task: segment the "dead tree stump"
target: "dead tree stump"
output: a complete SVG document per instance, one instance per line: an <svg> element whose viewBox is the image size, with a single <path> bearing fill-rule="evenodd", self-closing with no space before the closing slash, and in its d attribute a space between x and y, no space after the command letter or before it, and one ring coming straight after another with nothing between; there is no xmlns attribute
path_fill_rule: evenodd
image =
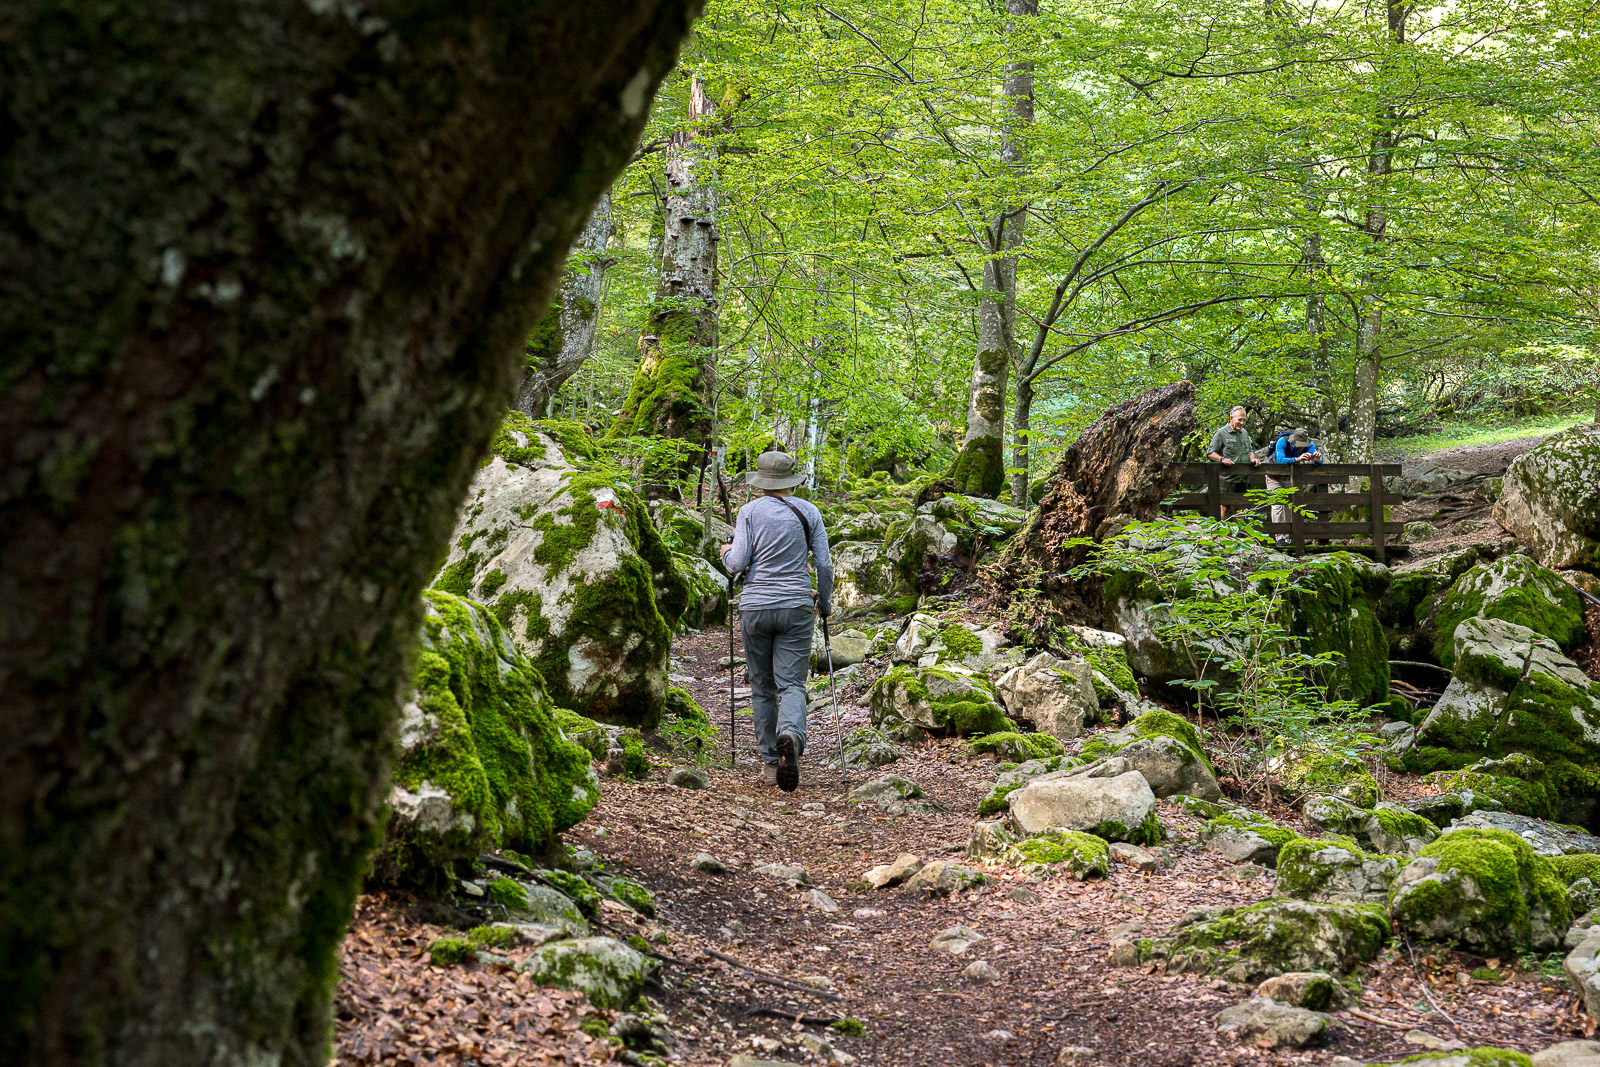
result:
<svg viewBox="0 0 1600 1067"><path fill-rule="evenodd" d="M1155 518L1160 503L1176 486L1183 470L1178 455L1182 440L1194 430L1197 421L1193 387L1187 380L1150 390L1107 411L1066 450L1049 478L1043 498L986 576L991 607L1005 607L1016 636L1047 644L1050 628L1067 620L1097 623L1101 616L1099 581L1073 579L1067 574L1087 560L1091 548L1079 539L1101 540L1127 523Z"/></svg>

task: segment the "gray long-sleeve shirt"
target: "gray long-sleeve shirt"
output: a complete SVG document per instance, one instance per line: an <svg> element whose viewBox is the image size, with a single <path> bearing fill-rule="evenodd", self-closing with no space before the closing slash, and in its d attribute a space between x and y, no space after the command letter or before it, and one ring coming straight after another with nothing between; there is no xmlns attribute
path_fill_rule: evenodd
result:
<svg viewBox="0 0 1600 1067"><path fill-rule="evenodd" d="M805 515L811 526L810 554L815 557L817 572L816 594L823 614L830 614L833 571L826 530L819 510L807 500L790 497L783 500L764 495L742 506L736 518L734 542L722 559L730 573L749 572L740 600L741 608L760 609L810 606L813 594L805 532L799 519L786 505L785 501Z"/></svg>

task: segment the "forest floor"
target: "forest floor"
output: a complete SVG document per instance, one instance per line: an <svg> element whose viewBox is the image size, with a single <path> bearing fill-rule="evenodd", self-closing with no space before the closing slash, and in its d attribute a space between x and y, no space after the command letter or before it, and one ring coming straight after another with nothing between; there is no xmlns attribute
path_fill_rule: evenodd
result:
<svg viewBox="0 0 1600 1067"><path fill-rule="evenodd" d="M718 630L684 636L673 647L673 681L689 689L719 727L708 789L667 786L665 761L644 782L605 779L601 804L566 839L596 853L611 872L635 878L657 894L655 922L601 913L606 933L666 932L660 981L647 994L669 1020L670 1063L721 1067L736 1055L789 1063L948 1064L978 1067L1047 1067L1051 1065L1331 1064L1338 1057L1381 1063L1452 1045L1498 1045L1529 1052L1594 1031L1560 973L1561 954L1489 960L1463 952L1398 945L1357 973L1364 991L1351 1010L1339 1011L1327 1047L1300 1052L1258 1050L1215 1032L1216 1013L1249 997L1250 989L1210 977L1107 966L1112 937L1167 928L1194 907L1255 902L1273 894L1273 874L1262 867L1232 865L1197 841L1198 821L1162 802L1170 864L1150 875L1120 866L1105 880L1027 882L1016 870L990 865L991 884L947 899L864 887L862 873L905 852L931 859L964 859L971 823L995 773L992 757L970 755L961 741L927 741L892 766L843 778L825 760L839 733L868 721L861 683L840 687L840 715L815 714L801 788L791 795L760 784L746 692L737 698L738 767L728 765L728 633ZM431 965L426 946L451 931L449 910L380 894L364 897L344 948L336 1064L586 1064L635 1059L603 1035L616 1013L595 1011L578 996L533 985L501 964L448 968ZM1438 540L1413 547L1421 555L1502 535L1471 485L1407 503L1401 517L1449 520ZM893 816L846 800L849 788L890 769L915 781L947 811ZM1495 474L1538 437L1431 453L1425 462ZM984 938L956 957L929 946L936 931L966 925ZM1376 767L1388 797L1401 798L1428 791L1419 781ZM1594 611L1582 660L1592 674L1600 670L1600 611ZM808 881L796 884L756 870L767 863L803 867ZM979 959L999 972L990 983L967 979L962 970ZM724 874L701 873L691 863L706 852L727 866ZM838 1018L862 1022L860 1036L841 1035L827 1025ZM1270 810L1284 825L1306 831L1294 810ZM859 677L870 680L883 665L868 663Z"/></svg>
<svg viewBox="0 0 1600 1067"><path fill-rule="evenodd" d="M1251 993L1217 978L1106 966L1113 928L1160 931L1195 906L1249 903L1272 895L1274 878L1265 868L1232 865L1197 841L1198 821L1162 803L1171 864L1153 875L1118 866L1106 880L1029 882L1005 866L987 867L993 884L949 899L862 887L864 871L908 852L926 859L961 857L994 764L957 741L925 742L889 769L915 780L947 813L892 815L845 800L847 789L871 776L855 771L848 783L824 763L823 750L835 736L831 713L815 721L801 789L790 795L760 784L746 699L740 694L738 769L727 768L726 728L705 790L671 788L660 765L646 782L605 780L601 805L566 837L655 891L659 913L651 927L667 931L660 985L648 994L670 1020L671 1062L720 1067L736 1055L801 1064L828 1062L822 1045L864 1064L951 1064L990 1067L1048 1067L1066 1046L1085 1048L1084 1065L1327 1064L1340 1057L1383 1063L1454 1042L1535 1050L1585 1033L1585 1018L1560 973L1561 955L1488 960L1463 952L1398 946L1358 972L1364 994L1338 1021L1327 1047L1305 1052L1265 1051L1215 1033L1214 1016ZM597 1013L574 996L534 986L506 969L434 968L423 950L447 931L396 900L368 897L346 945L338 1063L593 1063L621 1051L578 1028ZM710 630L679 640L673 671L719 724L729 721L725 634ZM967 925L984 938L957 957L930 948L935 932ZM842 691L844 730L866 721L859 688ZM1426 791L1415 779L1384 772L1385 791L1396 798ZM810 884L793 884L755 869L771 863L803 867ZM726 875L701 874L690 861L704 851L727 865ZM970 981L961 972L979 959L1000 973L992 983ZM864 1034L842 1037L826 1024L842 1017L863 1022ZM1296 813L1283 807L1270 814L1304 832ZM1496 971L1498 982L1472 977L1483 966Z"/></svg>

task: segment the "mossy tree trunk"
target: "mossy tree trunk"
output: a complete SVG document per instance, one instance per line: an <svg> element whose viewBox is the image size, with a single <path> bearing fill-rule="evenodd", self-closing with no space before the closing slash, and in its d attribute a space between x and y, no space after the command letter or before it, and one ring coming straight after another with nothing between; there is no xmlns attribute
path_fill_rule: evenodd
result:
<svg viewBox="0 0 1600 1067"><path fill-rule="evenodd" d="M626 161L698 0L364 5L133 0L64 15L61 4L22 0L8 7L0 51L6 82L0 227L0 683L6 705L0 769L0 1062L13 1065L249 1063L325 1065L338 946L378 830L401 685L416 644L422 586L437 564L467 483L514 390L525 338L594 199Z"/></svg>
<svg viewBox="0 0 1600 1067"><path fill-rule="evenodd" d="M570 252L557 299L529 336L526 348L526 367L512 406L535 419L544 418L550 401L591 355L604 288L605 273L611 262L605 251L612 230L610 190L601 195Z"/></svg>
<svg viewBox="0 0 1600 1067"><path fill-rule="evenodd" d="M1017 264L1016 250L1023 243L1027 214L1027 204L1015 204L1002 209L983 235L990 254L984 265L978 317L978 342L969 389L969 403L962 446L947 477L959 493L994 498L1006 487L1005 438L1005 403L1009 373L1016 351L1014 328ZM1014 60L1007 65L1003 90L1007 100L1008 112L1001 145L1002 163L1010 169L1020 169L1025 161L1023 138L1034 117L1034 63L1027 60ZM1006 8L1013 21L1038 14L1038 0L1007 0ZM1021 476L1025 498L1027 477L1025 469ZM1027 455L1025 441L1020 456L1025 463Z"/></svg>
<svg viewBox="0 0 1600 1067"><path fill-rule="evenodd" d="M674 136L666 150L667 195L665 199L661 265L650 323L640 340L640 361L622 411L608 436L636 435L672 438L688 444L679 460L656 474L681 476L697 468L712 431L711 402L715 386L715 352L718 318L718 242L717 197L710 144L695 128L703 128L715 110L698 75L692 79L689 97L689 129Z"/></svg>

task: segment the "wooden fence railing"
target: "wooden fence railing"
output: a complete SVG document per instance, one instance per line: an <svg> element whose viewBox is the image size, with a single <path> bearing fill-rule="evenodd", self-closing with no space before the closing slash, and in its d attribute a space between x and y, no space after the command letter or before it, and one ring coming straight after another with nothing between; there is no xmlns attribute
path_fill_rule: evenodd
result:
<svg viewBox="0 0 1600 1067"><path fill-rule="evenodd" d="M1246 478L1249 489L1265 489L1268 474L1295 491L1293 501L1313 515L1303 515L1290 508L1288 522L1265 522L1261 529L1275 536L1287 536L1294 555L1306 552L1308 540L1338 540L1362 536L1370 538L1370 545L1344 545L1348 551L1367 551L1381 564L1395 547L1386 545L1386 537L1400 533L1400 524L1385 520L1385 507L1402 503L1407 497L1385 490L1385 477L1399 477L1402 468L1395 464L1239 464L1229 467L1210 462L1186 463L1179 487L1195 487L1164 500L1163 510L1191 510L1220 519L1222 507L1241 508L1254 506L1243 492L1223 492L1225 478ZM1362 493L1326 492L1331 483L1349 483L1356 479L1367 479L1367 487ZM1332 521L1327 517L1338 512L1365 512L1365 517L1352 521Z"/></svg>

